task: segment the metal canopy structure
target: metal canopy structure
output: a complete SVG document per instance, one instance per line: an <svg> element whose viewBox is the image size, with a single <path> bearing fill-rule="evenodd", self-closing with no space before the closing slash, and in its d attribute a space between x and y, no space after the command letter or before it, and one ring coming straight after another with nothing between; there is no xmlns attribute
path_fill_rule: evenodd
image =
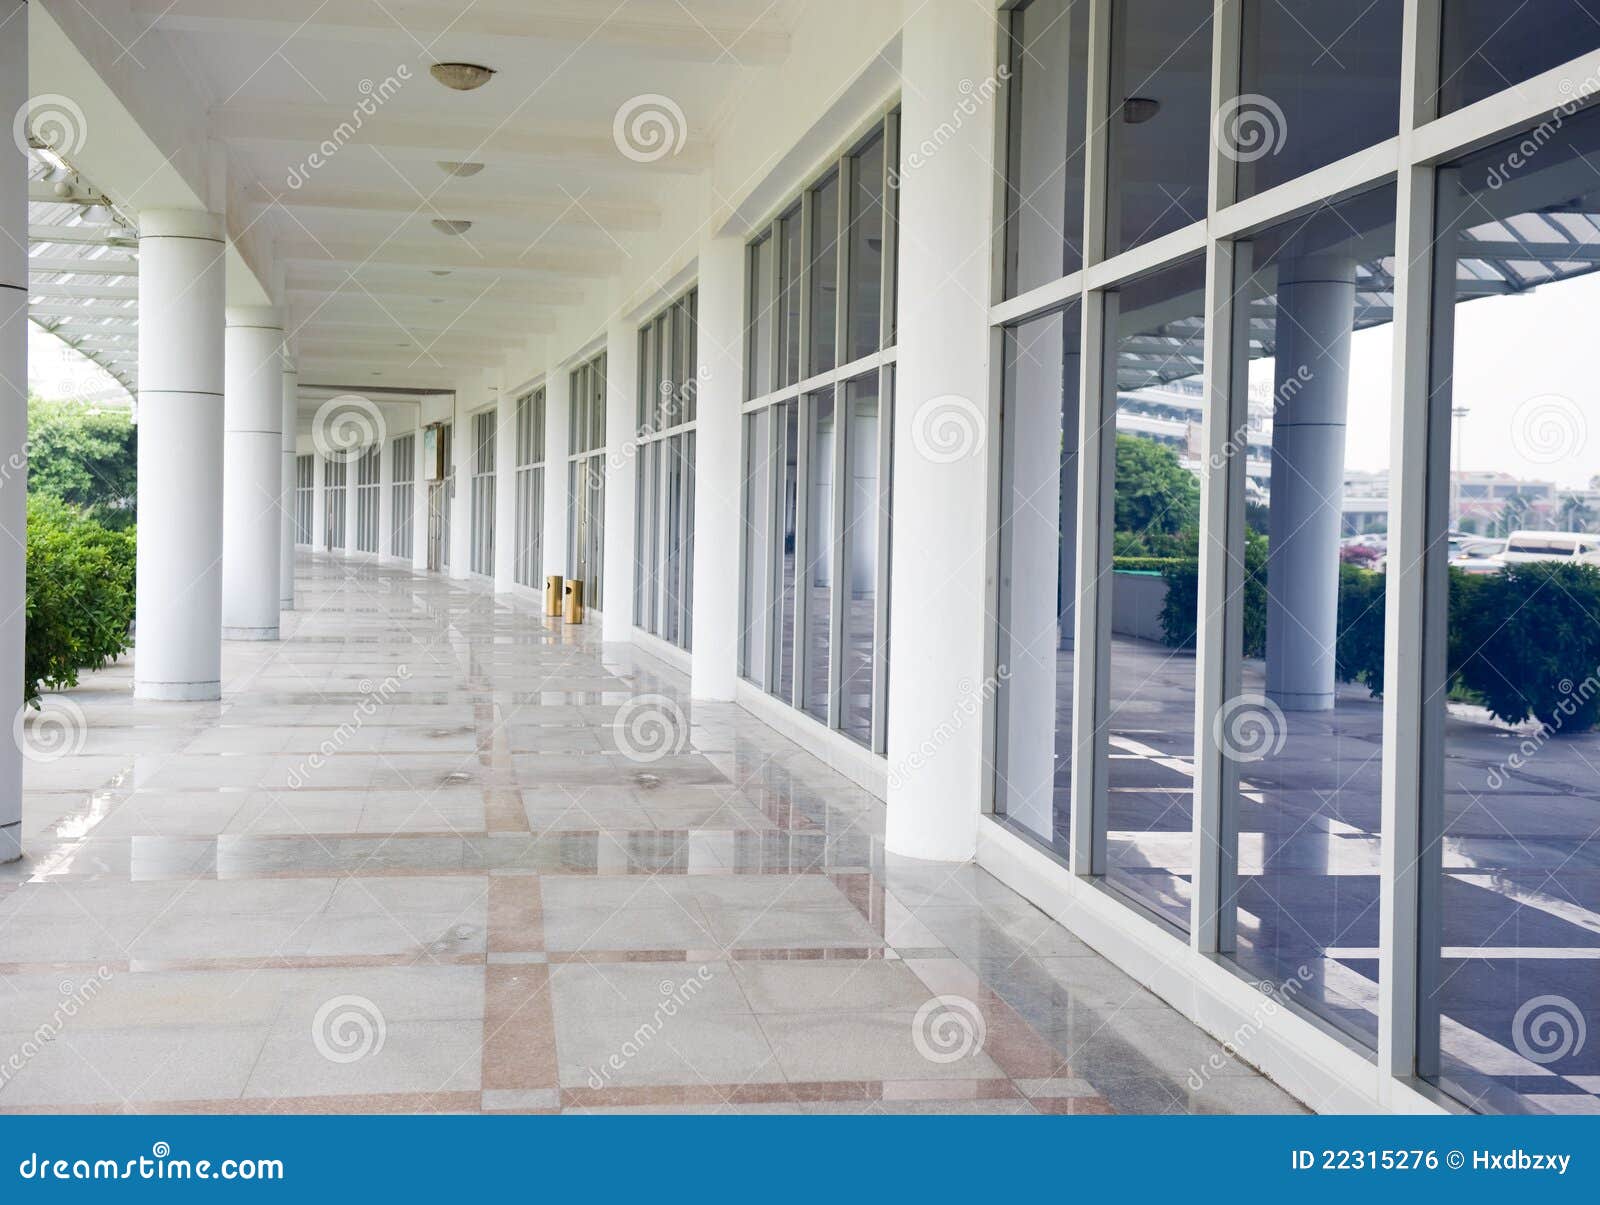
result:
<svg viewBox="0 0 1600 1205"><path fill-rule="evenodd" d="M111 201L81 178L77 171L48 148L31 148L28 155L29 316L35 323L102 368L132 396L136 394L138 361L137 228Z"/></svg>

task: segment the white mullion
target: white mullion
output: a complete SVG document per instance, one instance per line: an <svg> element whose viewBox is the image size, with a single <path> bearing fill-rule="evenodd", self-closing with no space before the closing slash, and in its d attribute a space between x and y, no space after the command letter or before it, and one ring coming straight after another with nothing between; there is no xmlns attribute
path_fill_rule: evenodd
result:
<svg viewBox="0 0 1600 1205"><path fill-rule="evenodd" d="M851 567L848 557L848 538L846 529L849 489L852 413L849 403L849 386L842 379L832 387L835 432L833 454L834 458L831 539L833 588L830 595L829 637L830 657L827 693L826 722L829 729L842 730L844 722L844 670L847 659L845 641L847 634L846 615L849 605Z"/></svg>
<svg viewBox="0 0 1600 1205"><path fill-rule="evenodd" d="M1083 262L1086 268L1105 259L1108 206L1109 144L1109 99L1110 93L1112 0L1089 0L1087 51L1085 169Z"/></svg>
<svg viewBox="0 0 1600 1205"><path fill-rule="evenodd" d="M809 590L807 567L809 556L809 454L810 448L809 427L811 400L809 395L801 394L796 401L796 515L794 587L795 591L793 653L794 681L792 685L791 704L798 709L804 710L807 661L806 622L809 610Z"/></svg>
<svg viewBox="0 0 1600 1205"><path fill-rule="evenodd" d="M874 569L874 603L872 709L869 743L870 751L881 755L886 754L887 728L887 687L889 651L890 554L893 453L893 410L892 369L885 367L878 375L877 495L874 518L877 528L875 544L876 562ZM992 649L995 633L991 624L985 640ZM987 721L992 722L992 707L985 707ZM993 665L992 652L987 663Z"/></svg>
<svg viewBox="0 0 1600 1205"><path fill-rule="evenodd" d="M990 308L989 321L993 326L1016 326L1078 300L1083 292L1085 282L1083 274L1080 270L995 304Z"/></svg>
<svg viewBox="0 0 1600 1205"><path fill-rule="evenodd" d="M891 111L883 120L883 175L881 184L882 212L880 295L880 328L879 349L887 348L896 341L898 241L898 192L889 185L899 162L899 116Z"/></svg>
<svg viewBox="0 0 1600 1205"><path fill-rule="evenodd" d="M1600 94L1600 50L1579 57L1458 110L1418 126L1409 145L1410 163L1425 163L1456 157L1490 144L1540 122L1555 111L1570 113L1574 107ZM1431 0L1423 7L1433 7L1439 0ZM1425 103L1428 97L1418 96L1419 103ZM1431 74L1437 79L1437 68Z"/></svg>
<svg viewBox="0 0 1600 1205"><path fill-rule="evenodd" d="M1089 289L1110 288L1123 281L1152 272L1191 257L1205 248L1209 223L1202 219L1136 246L1086 268L1083 274L1085 287Z"/></svg>
<svg viewBox="0 0 1600 1205"><path fill-rule="evenodd" d="M1368 190L1392 176L1401 162L1399 137L1393 137L1362 149L1334 162L1313 170L1270 189L1220 209L1211 219L1211 232L1216 237L1231 237L1325 207Z"/></svg>

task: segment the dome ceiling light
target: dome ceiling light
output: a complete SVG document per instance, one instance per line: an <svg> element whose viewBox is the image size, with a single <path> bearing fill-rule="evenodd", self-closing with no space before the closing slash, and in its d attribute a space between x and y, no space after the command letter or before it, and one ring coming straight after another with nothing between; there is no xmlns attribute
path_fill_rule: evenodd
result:
<svg viewBox="0 0 1600 1205"><path fill-rule="evenodd" d="M460 236L466 233L473 225L472 221L466 220L433 219L432 224L435 229L448 236Z"/></svg>
<svg viewBox="0 0 1600 1205"><path fill-rule="evenodd" d="M458 91L471 91L481 87L488 82L496 73L493 69L477 64L454 62L434 63L430 68L430 72L437 81L446 87Z"/></svg>
<svg viewBox="0 0 1600 1205"><path fill-rule="evenodd" d="M1135 125L1145 123L1156 116L1161 106L1160 101L1152 98L1142 97L1127 97L1123 103L1123 120L1125 124Z"/></svg>
<svg viewBox="0 0 1600 1205"><path fill-rule="evenodd" d="M441 161L436 161L438 167L447 175L460 178L469 178L476 175L482 171L485 165L481 162Z"/></svg>

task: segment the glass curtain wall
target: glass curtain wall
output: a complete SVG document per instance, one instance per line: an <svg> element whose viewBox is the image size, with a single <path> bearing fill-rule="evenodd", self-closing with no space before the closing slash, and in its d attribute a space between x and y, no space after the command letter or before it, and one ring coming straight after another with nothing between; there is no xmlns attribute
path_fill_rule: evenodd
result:
<svg viewBox="0 0 1600 1205"><path fill-rule="evenodd" d="M414 549L413 540L415 505L416 434L406 434L391 440L391 535L389 555L406 560L412 559Z"/></svg>
<svg viewBox="0 0 1600 1205"><path fill-rule="evenodd" d="M751 683L879 754L884 750L883 692L888 654L886 589L897 246L894 173L898 160L898 112L891 112L864 132L750 243L747 274L748 399L745 407L740 672Z"/></svg>
<svg viewBox="0 0 1600 1205"><path fill-rule="evenodd" d="M1111 886L1133 914L1159 920L1174 953L1225 960L1287 1010L1370 1050L1383 1049L1475 1109L1573 1113L1600 1109L1600 896L1594 888L1600 773L1600 470L1585 352L1600 259L1600 114L1586 108L1600 88L1580 57L1600 47L1592 6L1557 1L1517 11L1482 0L1420 6L1416 39L1402 42L1401 0L1375 0L1356 11L1305 0L1108 0L1105 43L1090 42L1085 3L1031 0L1006 10L1005 229L995 293L999 436L994 813L1077 875ZM778 486L747 454L747 517L757 553L772 556ZM1395 842L1410 874L1385 878Z"/></svg>
<svg viewBox="0 0 1600 1205"><path fill-rule="evenodd" d="M355 551L376 554L379 550L379 513L381 494L380 478L382 447L374 444L361 453L356 462L356 516Z"/></svg>
<svg viewBox="0 0 1600 1205"><path fill-rule="evenodd" d="M305 454L296 456L295 518L296 544L310 546L313 542L313 527L315 476L315 455Z"/></svg>
<svg viewBox="0 0 1600 1205"><path fill-rule="evenodd" d="M568 555L569 576L583 582L585 605L603 610L604 505L606 482L606 356L602 353L570 372L568 484L569 496Z"/></svg>
<svg viewBox="0 0 1600 1205"><path fill-rule="evenodd" d="M471 546L470 569L475 574L490 575L494 573L496 526L495 492L496 488L497 412L491 409L475 414L472 422L473 450L471 469Z"/></svg>
<svg viewBox="0 0 1600 1205"><path fill-rule="evenodd" d="M341 454L324 460L324 508L326 529L324 533L324 547L328 550L346 549L346 519L345 494L349 463Z"/></svg>
<svg viewBox="0 0 1600 1205"><path fill-rule="evenodd" d="M544 484L546 392L542 387L520 396L515 403L515 536L513 574L516 584L537 589L542 586L543 562Z"/></svg>
<svg viewBox="0 0 1600 1205"><path fill-rule="evenodd" d="M690 646L692 602L694 474L697 407L697 291L692 288L639 328L638 479L636 512L634 625L687 651Z"/></svg>

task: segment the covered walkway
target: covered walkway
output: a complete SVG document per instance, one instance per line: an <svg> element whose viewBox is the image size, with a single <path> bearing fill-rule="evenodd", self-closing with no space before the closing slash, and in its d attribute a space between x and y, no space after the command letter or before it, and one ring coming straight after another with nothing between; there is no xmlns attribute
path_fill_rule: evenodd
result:
<svg viewBox="0 0 1600 1205"><path fill-rule="evenodd" d="M128 660L53 698L26 730L25 859L0 870L0 1049L20 1055L0 1071L0 1111L540 1111L598 1108L746 1111L1254 1112L1298 1110L1292 1100L984 871L885 856L882 804L732 704L689 703L685 678L628 646L600 646L598 625L568 628L485 586L338 558L300 557L297 611L285 612L282 642L226 644L222 702L135 702Z"/></svg>

